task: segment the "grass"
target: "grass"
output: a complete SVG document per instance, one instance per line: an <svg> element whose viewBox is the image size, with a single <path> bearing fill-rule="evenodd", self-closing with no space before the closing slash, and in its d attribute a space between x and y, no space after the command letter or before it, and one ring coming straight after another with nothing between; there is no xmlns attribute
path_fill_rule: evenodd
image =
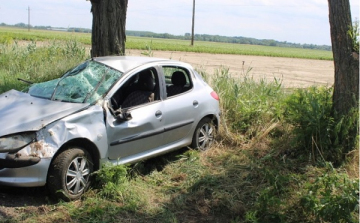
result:
<svg viewBox="0 0 360 223"><path fill-rule="evenodd" d="M281 80L275 79L269 82L265 80L255 81L251 76L251 70L245 70L238 76L231 75L227 68L221 67L213 74L201 73L210 82L221 97L222 123L216 144L210 150L203 152L186 148L166 155L130 166L105 167L97 173L97 183L81 200L65 203L50 203L35 207L21 207L13 210L17 215L4 219L5 222L167 222L229 222L233 223L278 222L357 222L359 217L358 210L359 167L357 150L350 151L340 165L335 168L329 160L312 159L311 150L311 137L323 128L330 128L327 124L318 125L316 120L308 125L316 131L307 130L303 133L296 131L305 113L309 118L322 109L327 109L331 90L322 88L318 90L304 89L302 93L295 90L289 91L282 88ZM0 57L0 78L7 83L0 85L0 92L7 90L9 86L19 89L26 87L17 81L16 77L34 80L40 80L56 77L78 60L88 56L83 48L75 42L71 41L63 45L54 44L46 47L37 47L35 43L31 43L27 46L2 46ZM293 143L298 134L303 134L303 144ZM300 100L312 104L316 102L315 109Z"/></svg>
<svg viewBox="0 0 360 223"><path fill-rule="evenodd" d="M196 41L194 46L190 46L189 41L181 40L137 37L129 36L128 35L126 43L126 49L135 49L146 50L150 47L152 50L173 51L180 51L206 53L219 54L231 54L250 55L263 56L280 57L299 58L325 60L332 60L332 52L323 50L317 50L294 48L275 47L254 45L238 44L223 43L200 41ZM31 30L30 32L26 29L0 27L0 43L4 43L22 40L25 41L54 41L52 40L63 41L74 40L87 45L91 45L91 34L79 33L73 33L57 31L37 30Z"/></svg>
<svg viewBox="0 0 360 223"><path fill-rule="evenodd" d="M22 90L29 85L18 80L19 78L33 82L40 82L55 78L63 74L67 70L84 60L88 57L84 47L77 42L72 40L69 40L61 43L56 41L51 42L48 47L38 47L36 42L29 43L27 46L22 47L17 44L9 45L0 45L0 92L4 92L11 89L15 89Z"/></svg>

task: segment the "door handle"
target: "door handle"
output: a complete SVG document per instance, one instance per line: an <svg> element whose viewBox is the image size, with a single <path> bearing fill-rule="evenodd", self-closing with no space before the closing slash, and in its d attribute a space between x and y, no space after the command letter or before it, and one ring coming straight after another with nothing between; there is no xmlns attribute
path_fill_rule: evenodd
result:
<svg viewBox="0 0 360 223"><path fill-rule="evenodd" d="M198 107L199 103L197 100L194 100L193 103L193 105L195 108Z"/></svg>
<svg viewBox="0 0 360 223"><path fill-rule="evenodd" d="M156 110L155 116L158 118L162 116L162 113L159 109L157 112Z"/></svg>

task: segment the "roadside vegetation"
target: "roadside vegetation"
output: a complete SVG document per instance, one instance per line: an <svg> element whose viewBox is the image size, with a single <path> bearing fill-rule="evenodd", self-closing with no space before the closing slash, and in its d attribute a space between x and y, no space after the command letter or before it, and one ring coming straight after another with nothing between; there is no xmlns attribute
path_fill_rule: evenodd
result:
<svg viewBox="0 0 360 223"><path fill-rule="evenodd" d="M130 166L105 166L96 173L93 188L80 200L66 203L62 202L56 203L52 201L29 211L25 206L14 211L19 214L5 220L5 222L175 222L244 222L248 223L263 222L358 222L359 217L358 200L359 186L358 139L348 139L355 142L354 150L344 151L336 143L339 137L346 137L346 132L352 119L358 119L358 111L353 111L352 117L345 117L336 123L330 117L332 88L327 86L318 86L302 89L284 89L280 79L255 81L251 76L251 69L245 70L240 74L232 75L226 67L220 67L215 73L210 74L198 69L205 79L210 82L221 98L222 124L215 144L212 149L202 152L185 148L176 152ZM60 42L54 42L42 48L35 41L23 46L15 44L0 44L0 93L13 88L21 90L28 85L16 79L20 78L35 82L51 79L59 76L72 66L89 57L83 45L73 39Z"/></svg>
<svg viewBox="0 0 360 223"><path fill-rule="evenodd" d="M127 50L132 49L146 50L150 48L153 50L180 51L219 54L230 54L251 55L262 56L281 57L326 60L332 60L332 52L327 50L307 49L287 47L267 46L243 44L227 43L203 41L196 41L194 46L190 46L190 42L186 40L169 39L159 38L141 37L127 36L126 47ZM83 44L90 45L91 43L91 34L87 33L81 33L73 32L73 33L57 31L37 30L33 30L29 31L25 29L20 29L5 27L0 27L0 43L7 44L19 41L41 41L46 42L55 40L62 41L75 40Z"/></svg>

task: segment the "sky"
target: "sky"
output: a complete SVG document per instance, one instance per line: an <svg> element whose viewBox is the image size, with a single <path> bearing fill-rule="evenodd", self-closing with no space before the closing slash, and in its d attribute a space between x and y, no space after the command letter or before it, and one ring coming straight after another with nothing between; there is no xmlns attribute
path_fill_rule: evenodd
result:
<svg viewBox="0 0 360 223"><path fill-rule="evenodd" d="M328 15L328 0L222 0L195 0L195 34L202 34L250 37L260 39L270 39L304 44L331 45L329 20ZM12 25L19 23L28 23L28 7L30 7L30 25L35 26L69 27L90 28L92 24L91 3L85 0L22 0L10 1L0 0L0 22ZM183 35L187 33L191 33L193 0L128 0L126 30L149 31L160 33L167 33L175 35ZM359 0L350 0L352 20L359 19Z"/></svg>

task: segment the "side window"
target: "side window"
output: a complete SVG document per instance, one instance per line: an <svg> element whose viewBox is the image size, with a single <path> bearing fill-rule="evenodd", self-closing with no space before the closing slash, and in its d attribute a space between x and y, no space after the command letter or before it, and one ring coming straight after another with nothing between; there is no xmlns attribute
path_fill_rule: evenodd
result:
<svg viewBox="0 0 360 223"><path fill-rule="evenodd" d="M156 70L155 68L148 68L137 73L131 76L119 89L112 97L111 100L112 108L115 110L121 108L128 108L140 105L159 100L159 82Z"/></svg>
<svg viewBox="0 0 360 223"><path fill-rule="evenodd" d="M167 97L171 97L188 91L192 88L192 84L189 72L187 69L179 67L167 66L163 66L163 71L165 78L166 85Z"/></svg>

